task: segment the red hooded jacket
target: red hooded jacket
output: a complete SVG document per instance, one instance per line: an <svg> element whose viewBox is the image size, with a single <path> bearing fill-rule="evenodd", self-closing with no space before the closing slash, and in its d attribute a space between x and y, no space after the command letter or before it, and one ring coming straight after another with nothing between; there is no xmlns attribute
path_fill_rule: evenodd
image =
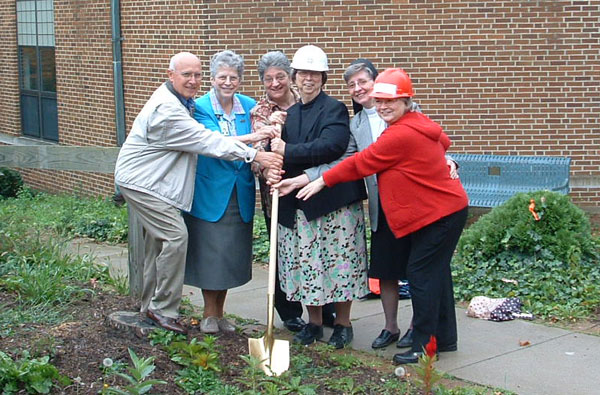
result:
<svg viewBox="0 0 600 395"><path fill-rule="evenodd" d="M459 179L451 179L445 157L445 153L451 142L440 126L423 114L415 112L408 112L384 131L377 141L364 150L346 159L323 175L326 185L330 187L336 184L362 178L372 174L377 174L379 192L383 210L390 228L396 237L400 238L464 208L468 205L468 198Z"/></svg>

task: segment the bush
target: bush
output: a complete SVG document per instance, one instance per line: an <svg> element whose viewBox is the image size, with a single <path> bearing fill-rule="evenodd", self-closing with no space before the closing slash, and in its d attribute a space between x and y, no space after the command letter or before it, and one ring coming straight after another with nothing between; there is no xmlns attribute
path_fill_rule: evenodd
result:
<svg viewBox="0 0 600 395"><path fill-rule="evenodd" d="M600 305L600 269L598 262L600 243L592 238L589 220L584 212L573 204L567 196L547 191L538 192L517 194L501 206L484 215L464 232L459 242L453 264L457 299L466 301L477 295L496 297L519 296L529 311L542 316L560 319L586 317ZM534 199L536 211L540 219L536 221L529 209L530 199Z"/></svg>
<svg viewBox="0 0 600 395"><path fill-rule="evenodd" d="M0 168L0 197L3 198L15 197L23 186L23 181L20 173L14 170L6 168Z"/></svg>

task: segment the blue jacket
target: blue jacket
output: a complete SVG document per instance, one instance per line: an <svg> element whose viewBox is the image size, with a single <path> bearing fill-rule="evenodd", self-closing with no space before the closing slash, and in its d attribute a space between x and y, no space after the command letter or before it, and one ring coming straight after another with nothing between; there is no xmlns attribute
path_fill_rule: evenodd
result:
<svg viewBox="0 0 600 395"><path fill-rule="evenodd" d="M216 222L220 220L226 211L234 185L236 186L239 209L243 221L247 223L253 220L255 201L255 186L254 177L249 164L242 161L228 161L199 155L197 164L193 204L190 214L205 221ZM194 118L208 129L221 132L218 120L212 108L209 94L206 94L196 100ZM245 95L235 94L245 111L244 115L236 114L236 125L237 135L243 135L251 133L250 111L256 104L255 100Z"/></svg>

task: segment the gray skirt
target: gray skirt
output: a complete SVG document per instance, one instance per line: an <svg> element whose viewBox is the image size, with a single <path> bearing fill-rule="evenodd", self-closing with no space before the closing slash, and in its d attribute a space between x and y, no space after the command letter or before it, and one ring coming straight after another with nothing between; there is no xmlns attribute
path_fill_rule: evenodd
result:
<svg viewBox="0 0 600 395"><path fill-rule="evenodd" d="M252 272L252 234L253 222L247 223L242 221L239 211L235 187L223 217L218 222L208 222L185 213L183 214L189 236L184 283L193 286L208 290L224 290L243 285L251 280Z"/></svg>

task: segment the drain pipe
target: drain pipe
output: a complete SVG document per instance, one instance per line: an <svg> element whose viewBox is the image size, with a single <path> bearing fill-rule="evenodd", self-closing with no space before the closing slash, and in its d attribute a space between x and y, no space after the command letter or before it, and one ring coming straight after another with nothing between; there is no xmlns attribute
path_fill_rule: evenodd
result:
<svg viewBox="0 0 600 395"><path fill-rule="evenodd" d="M115 113L117 145L121 147L125 140L125 112L123 86L122 57L121 41L122 41L121 33L120 6L120 0L111 0L111 13L112 35L113 63L114 96L115 106Z"/></svg>

